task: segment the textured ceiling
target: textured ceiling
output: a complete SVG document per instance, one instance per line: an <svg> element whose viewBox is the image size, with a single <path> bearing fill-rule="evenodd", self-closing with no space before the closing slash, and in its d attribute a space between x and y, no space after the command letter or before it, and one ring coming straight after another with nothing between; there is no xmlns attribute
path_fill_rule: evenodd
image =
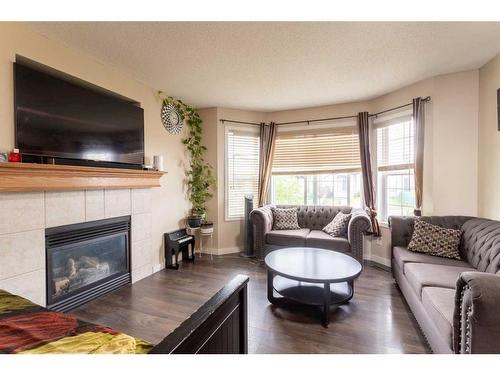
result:
<svg viewBox="0 0 500 375"><path fill-rule="evenodd" d="M110 63L150 86L182 99L200 108L216 106L268 111L314 106L369 99L426 78L441 74L478 68L500 51L500 23L378 23L316 22L304 23L262 22L252 23L176 22L140 23L136 22L96 23L45 22L41 23L29 23L31 27L50 38L60 40L93 56L103 62Z"/></svg>

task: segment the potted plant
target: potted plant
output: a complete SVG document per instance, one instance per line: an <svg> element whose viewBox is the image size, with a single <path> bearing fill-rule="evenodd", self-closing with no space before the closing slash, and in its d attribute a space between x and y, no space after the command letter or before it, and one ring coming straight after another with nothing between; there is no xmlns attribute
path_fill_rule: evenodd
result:
<svg viewBox="0 0 500 375"><path fill-rule="evenodd" d="M182 143L184 144L189 155L189 166L186 172L189 198L192 206L191 213L187 219L188 227L197 228L205 221L207 212L206 203L213 195L212 191L215 186L215 179L212 166L204 160L204 154L206 147L201 144L202 136L201 118L195 109L179 100L171 97L162 98L164 106L170 104L175 106L182 119L187 125L189 130L186 138L182 139ZM213 231L213 222L211 224Z"/></svg>

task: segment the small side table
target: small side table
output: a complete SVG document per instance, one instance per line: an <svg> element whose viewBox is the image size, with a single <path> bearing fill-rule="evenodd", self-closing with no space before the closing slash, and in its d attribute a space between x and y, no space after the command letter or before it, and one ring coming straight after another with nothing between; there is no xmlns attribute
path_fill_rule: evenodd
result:
<svg viewBox="0 0 500 375"><path fill-rule="evenodd" d="M213 229L211 232L207 233L200 230L199 234L200 234L200 243L199 247L200 253L200 258L201 256L203 244L203 239L204 237L207 238L207 243L209 239L211 245L210 250L211 260L213 260Z"/></svg>
<svg viewBox="0 0 500 375"><path fill-rule="evenodd" d="M213 259L213 229L209 232L203 232L200 227L195 228L187 227L187 233L199 238L197 239L200 241L196 241L199 243L198 249L198 253L201 259L202 255L203 247L203 238L207 238L207 240L210 240L211 247L210 250L211 259ZM195 253L196 249L194 249Z"/></svg>

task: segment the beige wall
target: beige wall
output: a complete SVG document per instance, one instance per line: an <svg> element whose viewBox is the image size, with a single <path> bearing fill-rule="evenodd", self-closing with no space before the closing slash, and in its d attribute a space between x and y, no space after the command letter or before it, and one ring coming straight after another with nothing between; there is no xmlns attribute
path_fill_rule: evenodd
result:
<svg viewBox="0 0 500 375"><path fill-rule="evenodd" d="M479 208L479 216L500 220L500 139L500 131L498 130L497 109L497 91L500 87L500 54L480 69L479 74L479 159L478 163L479 165L479 198L478 202Z"/></svg>
<svg viewBox="0 0 500 375"><path fill-rule="evenodd" d="M266 122L273 121L278 123L322 118L339 117L355 115L359 112L366 111L370 111L370 101L365 101L363 102L358 102L323 106L304 108L283 111L269 112L265 114L265 118Z"/></svg>
<svg viewBox="0 0 500 375"><path fill-rule="evenodd" d="M478 137L479 79L478 70L440 76L435 78L433 100L433 171L432 190L433 208L432 213L436 215L470 215L475 217L478 213L477 200L478 192L477 188L478 174Z"/></svg>
<svg viewBox="0 0 500 375"><path fill-rule="evenodd" d="M223 108L209 108L198 111L203 120L204 138L204 143L207 148L206 160L212 164L216 172L217 180L217 185L216 192L213 199L207 204L209 217L214 221L214 245L219 254L241 251L244 241L244 229L242 220L225 220L225 164L225 125L221 123L220 119L227 119L259 123L264 120L264 114L260 112L256 112Z"/></svg>
<svg viewBox="0 0 500 375"><path fill-rule="evenodd" d="M369 101L266 113L219 108L199 110L204 122L204 143L208 147L207 159L214 167L218 183L214 198L208 203L209 215L216 225L214 244L220 253L235 251L243 245L242 221L226 221L224 215L224 126L218 121L222 118L253 122L268 121L284 122L325 117L353 115L364 110L372 113L409 102L413 97L430 95L433 101L426 106L426 128L424 172L424 214L477 214L479 201L479 213L484 216L499 218L500 199L495 189L500 183L500 173L494 162L500 160L500 134L496 129L496 88L500 86L500 58L498 57L478 71L470 71L441 76L423 81ZM162 187L154 190L153 230L154 263L161 262L162 233L179 227L188 211L189 203L186 198L184 170L186 159L180 136L169 135L162 127L158 115L160 107L155 91L114 68L106 65L78 51L31 32L25 25L4 23L0 27L0 73L3 78L0 82L0 150L8 150L14 145L12 64L17 53L138 101L145 110L145 147L147 157L157 154L164 155L167 174L162 180ZM388 233L385 229L382 241L370 243L369 251L376 257L388 260ZM480 125L478 134L478 110L480 114ZM480 147L478 152L478 136Z"/></svg>
<svg viewBox="0 0 500 375"><path fill-rule="evenodd" d="M202 143L207 149L205 155L205 159L213 168L213 172L217 180L218 167L217 154L217 131L216 127L217 123L217 108L200 109L198 112L203 122L202 125ZM217 208L218 203L217 188L216 186L213 191L213 196L207 203L207 219L213 221L214 225L214 231L212 240L207 243L203 248L204 250L212 250L212 248L218 249L219 230Z"/></svg>
<svg viewBox="0 0 500 375"><path fill-rule="evenodd" d="M427 215L477 215L477 157L478 147L477 143L478 135L478 70L468 71L439 76L422 81L371 101L371 111L376 112L399 105L411 102L413 97L422 96L431 96L432 100L426 104L426 113L424 171L423 213Z"/></svg>
<svg viewBox="0 0 500 375"><path fill-rule="evenodd" d="M7 151L14 147L13 82L13 64L16 54L24 56L140 102L145 114L145 155L150 158L154 155L163 155L165 159L165 168L169 173L161 179L162 187L153 189L153 232L152 236L153 246L153 263L155 269L163 259L162 248L162 234L167 231L176 229L182 224L189 207L184 188L184 163L186 159L180 135L172 135L166 132L160 122L160 106L155 90L135 80L111 66L106 65L83 53L58 42L53 41L29 30L25 25L10 23L0 23L0 93L0 150Z"/></svg>
<svg viewBox="0 0 500 375"><path fill-rule="evenodd" d="M413 98L431 96L433 100L426 104L426 124L424 170L423 213L427 215L454 214L477 215L477 189L478 89L478 71L474 70L440 76L425 80L369 101L265 113L222 109L217 109L217 119L228 118L237 120L254 122L265 121L285 122L311 119L354 115L361 111L368 111L374 113L411 102ZM210 123L211 129L217 129L217 168L218 172L217 219L219 224L218 249L226 249L242 246L242 222L225 222L224 217L224 128L219 122L212 119ZM382 227L382 239L366 241L367 257L386 265L390 265L390 233L387 227Z"/></svg>

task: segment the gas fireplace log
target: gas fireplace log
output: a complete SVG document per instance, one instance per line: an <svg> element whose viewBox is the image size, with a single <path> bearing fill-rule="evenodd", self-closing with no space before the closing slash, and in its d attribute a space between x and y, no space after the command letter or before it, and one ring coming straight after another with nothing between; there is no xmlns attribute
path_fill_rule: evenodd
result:
<svg viewBox="0 0 500 375"><path fill-rule="evenodd" d="M59 278L55 278L53 281L55 294L58 295L59 295L61 291L68 288L70 283L70 279L66 277L61 277Z"/></svg>

